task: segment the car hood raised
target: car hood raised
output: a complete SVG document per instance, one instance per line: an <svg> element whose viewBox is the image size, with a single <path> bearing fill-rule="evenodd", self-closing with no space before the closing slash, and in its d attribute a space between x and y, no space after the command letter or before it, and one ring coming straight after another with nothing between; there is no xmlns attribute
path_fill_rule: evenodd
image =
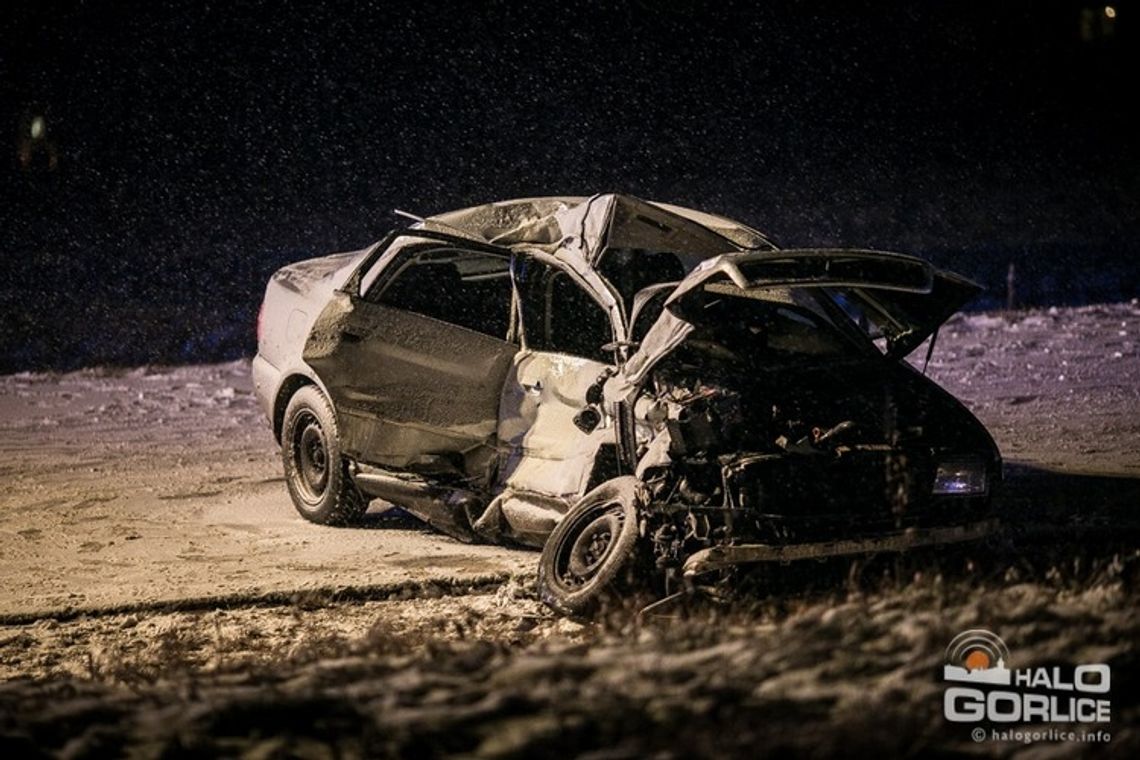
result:
<svg viewBox="0 0 1140 760"><path fill-rule="evenodd" d="M665 308L618 375L612 378L606 389L610 398L622 398L640 384L659 361L684 341L694 326L685 317L699 307L707 284L717 283L731 292L793 287L817 287L833 289L855 304L880 328L887 339L887 357L899 359L916 349L950 316L979 293L982 287L953 273L937 269L920 258L892 252L843 249L790 249L726 253L706 260L676 285L664 303Z"/></svg>

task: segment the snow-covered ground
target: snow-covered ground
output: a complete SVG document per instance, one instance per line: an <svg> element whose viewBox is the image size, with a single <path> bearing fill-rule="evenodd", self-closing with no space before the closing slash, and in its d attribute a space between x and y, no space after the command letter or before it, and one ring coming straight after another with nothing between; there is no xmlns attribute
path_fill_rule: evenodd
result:
<svg viewBox="0 0 1140 760"><path fill-rule="evenodd" d="M1140 303L955 317L941 332L928 373L970 407L994 434L1007 462L1008 543L999 551L879 565L832 591L792 594L673 629L585 627L549 616L528 590L535 553L464 545L412 525L377 518L365 529L326 529L302 522L286 495L275 445L252 397L246 361L220 365L13 375L0 378L0 470L7 480L0 502L0 678L35 677L0 684L0 736L79 754L117 748L153 754L189 747L209 754L274 753L274 731L292 731L314 748L371 754L458 751L500 756L607 749L617 756L694 753L717 745L730 752L866 750L896 754L932 749L1005 755L1037 749L1091 756L1105 746L970 742L968 732L942 721L935 674L948 639L968 626L998 630L1023 663L1111 662L1114 688L1111 753L1126 756L1140 748L1136 699L1140 514ZM292 709L320 718L316 728L295 728Z"/></svg>
<svg viewBox="0 0 1140 760"><path fill-rule="evenodd" d="M393 527L379 519L368 524L385 530L340 530L307 524L295 513L285 489L279 456L269 428L252 394L248 360L219 365L113 370L93 369L64 374L18 374L0 378L0 468L7 485L0 497L0 571L7 580L0 592L0 619L26 618L53 611L130 606L211 597L245 598L325 588L501 579L534 563L531 555L488 546L466 546L406 523Z"/></svg>
<svg viewBox="0 0 1140 760"><path fill-rule="evenodd" d="M0 570L8 581L0 592L0 616L21 617L70 608L99 608L216 596L240 596L349 585L468 580L530 570L536 558L530 553L487 546L466 546L408 525L382 530L337 530L303 523L286 496L274 441L252 394L247 361L219 365L85 370L62 375L23 373L0 378L0 469L7 482L0 499ZM1070 473L1140 477L1140 305L1130 303L1045 311L960 315L942 329L929 369L930 376L963 400L993 432L1008 462ZM920 348L912 358L920 363L926 351Z"/></svg>
<svg viewBox="0 0 1140 760"><path fill-rule="evenodd" d="M959 315L942 328L929 369L930 376L966 403L992 431L1006 460L1072 472L1140 476L1140 303L1130 303L1023 312ZM912 360L921 365L925 347L913 354Z"/></svg>

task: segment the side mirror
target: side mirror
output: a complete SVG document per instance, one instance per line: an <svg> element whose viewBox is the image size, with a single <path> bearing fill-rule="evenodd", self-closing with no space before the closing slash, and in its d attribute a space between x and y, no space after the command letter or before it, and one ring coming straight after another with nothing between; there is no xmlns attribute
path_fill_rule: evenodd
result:
<svg viewBox="0 0 1140 760"><path fill-rule="evenodd" d="M573 422L583 433L588 434L598 427L601 421L601 415L596 409L591 407L583 410L574 416Z"/></svg>

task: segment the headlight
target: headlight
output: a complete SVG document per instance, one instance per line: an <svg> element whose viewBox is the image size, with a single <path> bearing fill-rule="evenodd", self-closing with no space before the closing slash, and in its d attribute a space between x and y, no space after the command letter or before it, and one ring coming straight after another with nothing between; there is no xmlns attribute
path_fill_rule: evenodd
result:
<svg viewBox="0 0 1140 760"><path fill-rule="evenodd" d="M987 490L987 481L986 468L983 462L974 458L956 458L942 460L937 467L933 487L933 495L976 495L985 494Z"/></svg>

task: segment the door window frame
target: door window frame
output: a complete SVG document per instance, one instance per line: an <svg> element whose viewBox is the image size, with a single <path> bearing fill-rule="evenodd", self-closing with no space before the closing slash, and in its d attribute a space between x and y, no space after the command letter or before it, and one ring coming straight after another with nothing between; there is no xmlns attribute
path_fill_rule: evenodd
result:
<svg viewBox="0 0 1140 760"><path fill-rule="evenodd" d="M363 302L377 306L407 311L425 319L433 320L480 335L519 346L517 323L517 295L512 276L509 271L512 252L502 247L480 243L460 236L426 230L400 230L389 234L371 249L341 288L355 302ZM508 265L508 275L512 277L510 302L503 306L509 309L507 335L495 334L448 319L384 303L382 296L387 290L408 268L408 260L432 251L451 252L458 254L489 255L504 259ZM403 245L399 245L401 240L410 240Z"/></svg>

